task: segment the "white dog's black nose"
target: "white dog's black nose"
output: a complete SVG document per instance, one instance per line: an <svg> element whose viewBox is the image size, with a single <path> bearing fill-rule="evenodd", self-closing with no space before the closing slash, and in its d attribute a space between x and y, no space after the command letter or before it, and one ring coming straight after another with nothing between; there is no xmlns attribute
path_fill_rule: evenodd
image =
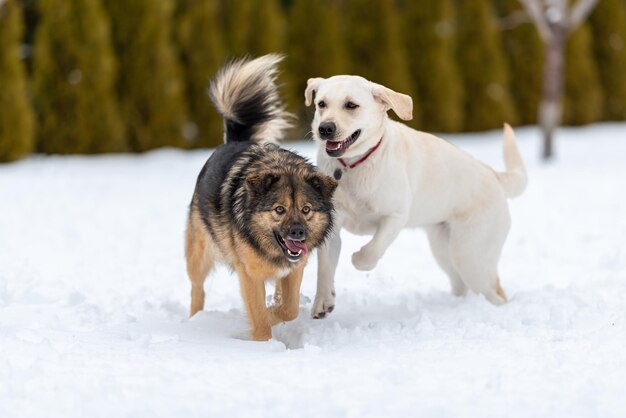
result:
<svg viewBox="0 0 626 418"><path fill-rule="evenodd" d="M324 122L320 124L318 129L320 137L324 139L329 139L333 137L336 131L336 127L335 123L331 122Z"/></svg>

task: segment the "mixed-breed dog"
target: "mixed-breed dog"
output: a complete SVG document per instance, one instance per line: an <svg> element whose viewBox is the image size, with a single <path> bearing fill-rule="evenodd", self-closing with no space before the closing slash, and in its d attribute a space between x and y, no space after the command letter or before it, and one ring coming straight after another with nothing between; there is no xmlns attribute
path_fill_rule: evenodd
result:
<svg viewBox="0 0 626 418"><path fill-rule="evenodd" d="M503 151L506 171L498 172L440 138L411 128L388 117L387 113L391 108L402 121L412 119L412 98L357 76L346 75L308 79L304 103L316 106L311 129L318 148L317 168L302 157L277 145L289 123L289 115L279 97L276 84L277 66L283 56L272 54L255 59L240 59L225 65L211 83L210 97L224 120L224 144L214 151L199 174L189 211L185 245L188 275L191 281L191 316L204 308L204 280L217 263L225 263L237 273L254 340L269 340L273 324L296 319L299 311L300 286L309 254L314 249L318 249L318 273L317 290L311 313L314 318L322 318L334 310L335 302L334 277L341 249L341 228L358 235L372 235L372 239L352 256L352 263L359 270L372 270L402 229L420 227L426 230L432 252L438 264L450 279L453 294L460 296L470 290L481 294L492 303L498 305L507 301L499 280L497 265L510 225L507 199L521 194L526 187L527 175L511 127L505 124ZM268 279L277 281L273 306L266 307L265 283Z"/></svg>

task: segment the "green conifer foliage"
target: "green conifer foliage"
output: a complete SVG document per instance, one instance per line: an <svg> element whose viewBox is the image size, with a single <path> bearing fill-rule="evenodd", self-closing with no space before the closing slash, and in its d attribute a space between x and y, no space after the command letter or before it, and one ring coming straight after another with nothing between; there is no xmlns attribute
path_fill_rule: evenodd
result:
<svg viewBox="0 0 626 418"><path fill-rule="evenodd" d="M454 5L452 0L440 0L436 1L407 1L404 12L404 32L408 52L407 56L410 67L411 74L417 85L419 91L422 114L422 124L420 128L428 131L445 132L451 132L461 130L463 121L463 87L455 59L454 42L455 23L454 18Z"/></svg>
<svg viewBox="0 0 626 418"><path fill-rule="evenodd" d="M563 115L563 123L567 125L578 125L590 123L599 120L602 115L604 95L600 83L597 68L593 57L591 32L588 24L582 24L570 37L567 44L566 61L566 66Z"/></svg>
<svg viewBox="0 0 626 418"><path fill-rule="evenodd" d="M0 162L12 161L32 152L34 147L34 118L27 96L26 77L20 54L20 49L23 24L18 0L5 0L3 4L0 0Z"/></svg>
<svg viewBox="0 0 626 418"><path fill-rule="evenodd" d="M597 5L589 19L593 35L594 51L601 82L605 94L604 111L604 118L610 120L626 120L626 0L601 0Z"/></svg>
<svg viewBox="0 0 626 418"><path fill-rule="evenodd" d="M466 92L464 109L465 121L464 125L466 130L477 131L499 128L505 122L516 123L517 119L513 102L509 90L509 81L506 64L503 56L500 35L494 21L495 17L490 3L483 1L471 1L457 0L458 38L457 57Z"/></svg>
<svg viewBox="0 0 626 418"><path fill-rule="evenodd" d="M351 64L350 73L364 77L371 81L381 84L398 92L410 95L413 99L413 121L409 123L415 126L420 126L421 113L417 91L409 70L404 38L402 36L402 21L395 2L391 0L352 0L342 4L341 15L342 35L346 41Z"/></svg>
<svg viewBox="0 0 626 418"><path fill-rule="evenodd" d="M129 143L133 150L142 151L164 146L182 147L186 145L183 135L187 120L186 104L184 100L184 85L177 52L174 47L172 28L173 4L172 0L107 0L106 5L112 19L114 46L120 61L120 74L117 85L123 115L126 123ZM189 135L190 140L194 135Z"/></svg>
<svg viewBox="0 0 626 418"><path fill-rule="evenodd" d="M35 102L39 123L39 148L47 153L90 153L122 151L125 147L123 129L114 94L114 83L116 75L116 66L110 39L109 23L99 0L38 0L40 19L36 34L33 56L34 65L33 74Z"/></svg>
<svg viewBox="0 0 626 418"><path fill-rule="evenodd" d="M282 52L284 47L283 43L286 25L284 12L282 8L279 0L265 0L255 2L254 18L252 22L252 31L254 35L250 41L250 49L253 55L258 56L269 53Z"/></svg>
<svg viewBox="0 0 626 418"><path fill-rule="evenodd" d="M191 122L188 126L186 136L189 140L189 145L193 147L214 147L220 145L223 141L223 122L211 102L208 95L208 83L223 63L225 57L218 6L217 2L202 0L187 0L180 3L177 22L177 37L185 75L186 95Z"/></svg>
<svg viewBox="0 0 626 418"><path fill-rule="evenodd" d="M499 14L504 26L510 23L511 27L502 27L503 50L508 64L511 92L518 114L518 123L523 124L533 124L537 122L538 109L542 91L544 46L533 23L528 21L507 23L525 14L519 0L498 0Z"/></svg>
<svg viewBox="0 0 626 418"><path fill-rule="evenodd" d="M18 0L21 5L24 25L24 29L22 39L25 46L29 49L34 44L35 34L39 19L37 3L37 0ZM32 53L27 53L24 58L27 74L32 74Z"/></svg>
<svg viewBox="0 0 626 418"><path fill-rule="evenodd" d="M253 29L254 12L256 0L221 0L223 20L225 23L225 39L227 46L227 51L231 58L253 53L250 49L250 39L254 36Z"/></svg>
<svg viewBox="0 0 626 418"><path fill-rule="evenodd" d="M223 0L223 14L226 25L228 51L231 57L237 57L245 55L258 56L269 53L282 51L285 22L284 12L278 0L266 0L262 1L252 0Z"/></svg>
<svg viewBox="0 0 626 418"><path fill-rule="evenodd" d="M328 77L333 75L344 74L348 72L346 49L340 30L337 8L333 0L301 0L292 4L289 14L286 43L287 47L286 71L285 75L288 107L294 110L299 127L294 135L302 137L309 131L312 117L312 110L306 108L304 104L304 93L308 78L317 77ZM311 36L311 22L324 22L324 30L317 31L315 36Z"/></svg>

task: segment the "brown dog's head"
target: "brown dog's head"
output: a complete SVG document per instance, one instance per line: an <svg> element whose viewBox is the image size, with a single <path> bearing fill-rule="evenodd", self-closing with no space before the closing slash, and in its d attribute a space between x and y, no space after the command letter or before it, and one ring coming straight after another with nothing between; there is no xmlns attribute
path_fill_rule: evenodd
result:
<svg viewBox="0 0 626 418"><path fill-rule="evenodd" d="M285 259L291 262L298 262L311 250L321 244L332 229L333 213L332 196L337 185L335 180L320 173L303 158L281 149L279 161L269 164L265 161L255 170L250 172L246 179L246 187L248 195L247 214L247 238L256 243L261 251L274 261L279 262Z"/></svg>
<svg viewBox="0 0 626 418"><path fill-rule="evenodd" d="M387 117L387 111L391 109L403 120L412 120L412 100L410 96L396 92L384 86L369 81L359 76L340 75L328 78L312 78L308 80L305 95L305 102L307 106L315 104L315 115L312 124L312 131L315 139L325 148L326 154L332 157L352 157L364 154L378 143L382 136L384 129L384 122Z"/></svg>

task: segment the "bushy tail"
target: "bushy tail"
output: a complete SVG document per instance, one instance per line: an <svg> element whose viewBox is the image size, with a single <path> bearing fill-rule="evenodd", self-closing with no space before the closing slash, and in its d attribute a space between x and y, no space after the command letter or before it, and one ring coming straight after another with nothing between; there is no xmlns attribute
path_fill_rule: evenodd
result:
<svg viewBox="0 0 626 418"><path fill-rule="evenodd" d="M512 198L521 195L527 186L527 173L516 143L514 132L510 125L504 124L504 131L503 154L506 171L497 173L498 178L508 198Z"/></svg>
<svg viewBox="0 0 626 418"><path fill-rule="evenodd" d="M277 64L284 58L280 54L269 54L255 59L242 58L231 62L222 68L210 85L209 94L215 106L224 119L224 142L245 141L249 140L257 142L274 142L282 139L283 131L290 126L288 119L292 116L287 112L278 94L276 79L278 73Z"/></svg>

